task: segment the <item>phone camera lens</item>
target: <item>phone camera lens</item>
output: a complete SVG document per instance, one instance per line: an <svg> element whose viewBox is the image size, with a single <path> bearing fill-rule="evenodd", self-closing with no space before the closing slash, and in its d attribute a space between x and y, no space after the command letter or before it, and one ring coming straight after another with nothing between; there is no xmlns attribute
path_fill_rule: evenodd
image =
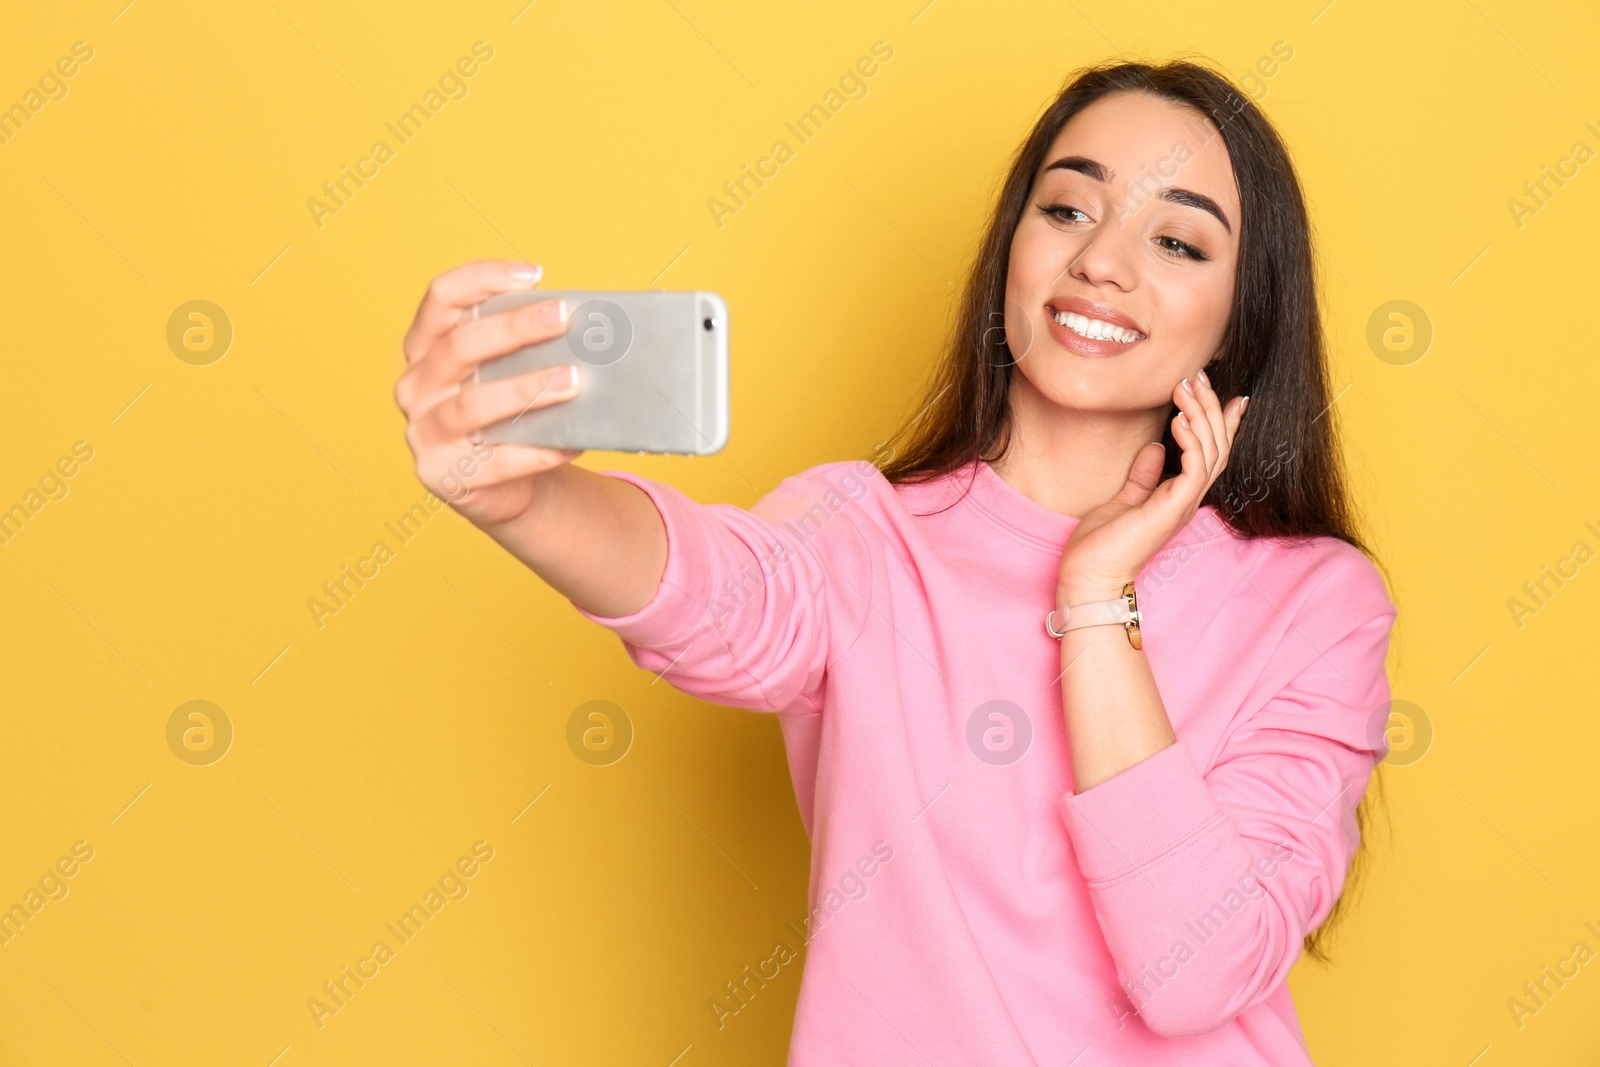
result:
<svg viewBox="0 0 1600 1067"><path fill-rule="evenodd" d="M706 331L711 331L714 329L715 321L712 317L708 317L703 320L703 326Z"/></svg>

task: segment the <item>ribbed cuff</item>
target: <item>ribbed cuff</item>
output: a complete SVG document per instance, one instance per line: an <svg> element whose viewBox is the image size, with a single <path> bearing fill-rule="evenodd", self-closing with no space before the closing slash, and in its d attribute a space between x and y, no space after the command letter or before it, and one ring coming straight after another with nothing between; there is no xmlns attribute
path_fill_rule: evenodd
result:
<svg viewBox="0 0 1600 1067"><path fill-rule="evenodd" d="M1163 856L1225 816L1181 739L1079 794L1063 797L1060 807L1083 875L1088 882L1106 882L1131 874Z"/></svg>
<svg viewBox="0 0 1600 1067"><path fill-rule="evenodd" d="M579 614L615 632L625 642L647 648L672 647L686 643L707 621L715 573L714 559L709 557L710 546L700 505L671 486L626 471L606 470L599 473L635 484L648 495L663 519L668 547L666 564L658 590L649 602L631 614L613 617L601 616L573 604Z"/></svg>

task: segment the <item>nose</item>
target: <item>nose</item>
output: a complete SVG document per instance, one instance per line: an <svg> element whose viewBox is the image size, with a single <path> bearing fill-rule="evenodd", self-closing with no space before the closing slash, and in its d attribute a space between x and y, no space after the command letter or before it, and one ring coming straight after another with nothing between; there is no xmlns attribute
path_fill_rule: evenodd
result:
<svg viewBox="0 0 1600 1067"><path fill-rule="evenodd" d="M1113 213L1081 238L1080 244L1073 250L1065 272L1095 288L1113 288L1125 292L1133 287L1133 243L1137 240L1134 230Z"/></svg>

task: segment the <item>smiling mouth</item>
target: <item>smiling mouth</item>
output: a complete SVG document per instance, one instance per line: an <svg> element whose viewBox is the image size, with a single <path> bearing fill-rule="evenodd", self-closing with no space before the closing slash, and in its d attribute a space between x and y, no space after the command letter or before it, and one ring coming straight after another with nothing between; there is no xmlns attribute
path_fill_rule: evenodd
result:
<svg viewBox="0 0 1600 1067"><path fill-rule="evenodd" d="M1087 340L1124 345L1132 345L1148 336L1136 330L1068 311L1060 311L1046 304L1046 313L1058 325Z"/></svg>

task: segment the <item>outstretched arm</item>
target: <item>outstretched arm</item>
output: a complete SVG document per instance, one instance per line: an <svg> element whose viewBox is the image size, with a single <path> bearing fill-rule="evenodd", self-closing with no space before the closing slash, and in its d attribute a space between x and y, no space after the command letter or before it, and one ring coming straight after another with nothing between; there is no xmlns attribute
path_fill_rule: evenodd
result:
<svg viewBox="0 0 1600 1067"><path fill-rule="evenodd" d="M394 390L421 481L570 600L581 613L619 633L635 662L664 674L677 687L705 699L756 709L819 712L832 606L871 595L871 561L854 515L839 514L865 497L869 465L828 464L785 480L751 509L698 504L669 486L620 471L597 473L570 464L580 451L478 442L480 431L498 420L575 397L576 381L563 366L478 384L469 382L478 364L566 331L570 310L556 298L475 319L470 309L493 294L536 287L540 268L512 261L486 260L459 266L433 279L402 342L407 365ZM846 621L863 616L851 608Z"/></svg>

